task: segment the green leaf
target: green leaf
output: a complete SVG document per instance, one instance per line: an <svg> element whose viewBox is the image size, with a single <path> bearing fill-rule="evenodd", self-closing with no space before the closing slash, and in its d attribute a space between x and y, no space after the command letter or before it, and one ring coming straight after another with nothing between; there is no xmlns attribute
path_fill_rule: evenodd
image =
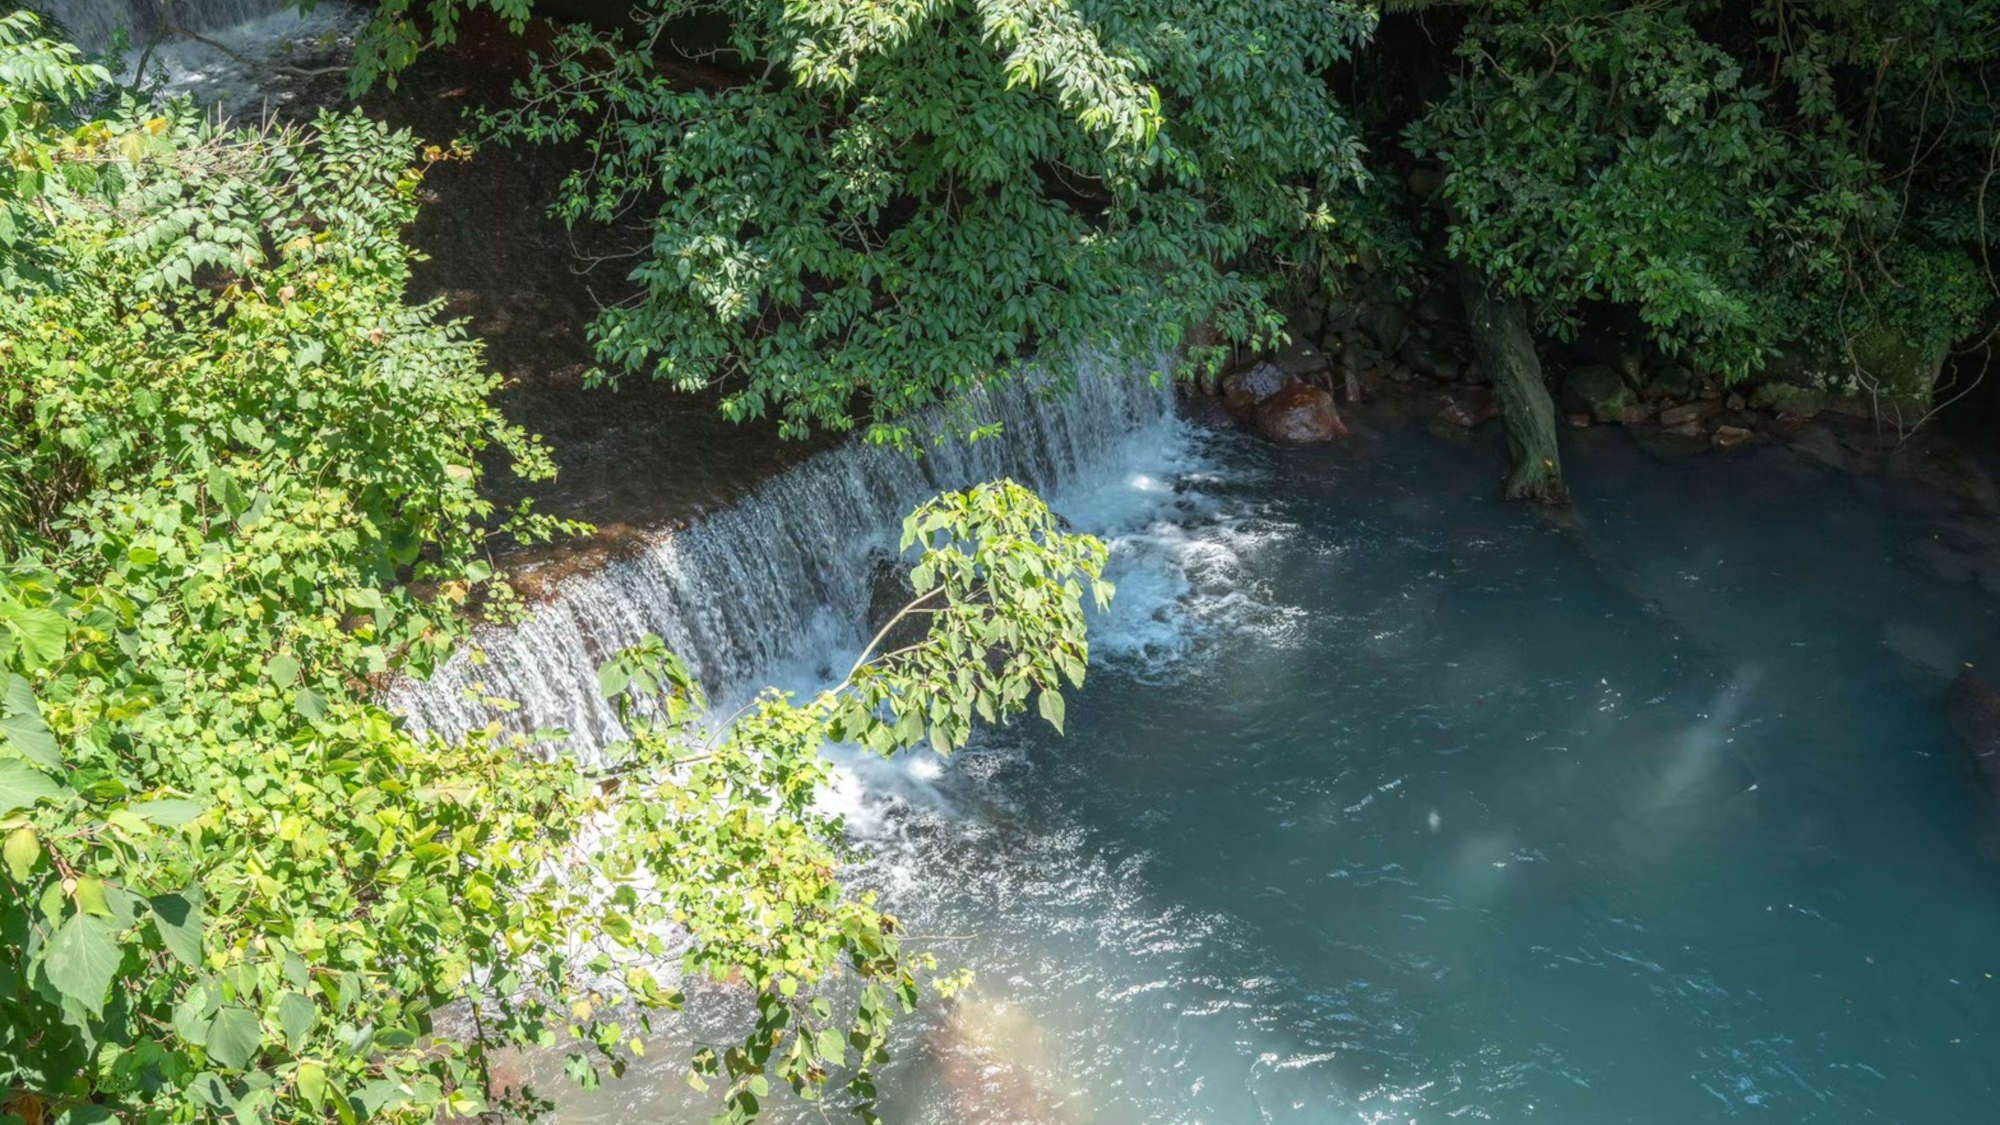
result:
<svg viewBox="0 0 2000 1125"><path fill-rule="evenodd" d="M296 1086L301 1096L316 1110L322 1109L326 1098L328 1086L325 1069L318 1062L305 1061L300 1064L296 1076Z"/></svg>
<svg viewBox="0 0 2000 1125"><path fill-rule="evenodd" d="M7 625L19 638L30 665L52 665L59 660L65 648L68 634L67 622L63 615L51 609L30 607L12 602L0 602L0 625Z"/></svg>
<svg viewBox="0 0 2000 1125"><path fill-rule="evenodd" d="M196 801L177 798L162 798L131 805L129 811L147 822L164 827L178 827L191 822L203 812L204 806Z"/></svg>
<svg viewBox="0 0 2000 1125"><path fill-rule="evenodd" d="M817 1054L835 1065L844 1065L846 1050L845 1038L839 1030L832 1028L825 1028L818 1033L815 1040L815 1048Z"/></svg>
<svg viewBox="0 0 2000 1125"><path fill-rule="evenodd" d="M149 900L154 924L168 950L188 968L200 969L203 962L202 932L203 918L199 903L187 895L175 893L155 896Z"/></svg>
<svg viewBox="0 0 2000 1125"><path fill-rule="evenodd" d="M65 998L76 1001L93 1014L100 1016L122 957L112 925L103 918L80 913L71 916L56 930L42 966L50 984Z"/></svg>
<svg viewBox="0 0 2000 1125"><path fill-rule="evenodd" d="M18 759L0 759L0 817L17 809L28 808L43 800L56 800L61 798L67 790L55 780L26 762Z"/></svg>
<svg viewBox="0 0 2000 1125"><path fill-rule="evenodd" d="M1039 714L1059 732L1063 732L1065 713L1065 703L1060 693L1054 690L1045 688L1038 693L1037 704Z"/></svg>
<svg viewBox="0 0 2000 1125"><path fill-rule="evenodd" d="M0 672L0 682L4 682L4 691L0 691L0 722L0 747L10 748L29 760L49 770L58 770L62 763L56 740L45 724L27 678L10 673Z"/></svg>
<svg viewBox="0 0 2000 1125"><path fill-rule="evenodd" d="M0 856L15 882L25 884L41 854L41 848L35 829L30 826L22 826L10 833L4 844L0 846Z"/></svg>
<svg viewBox="0 0 2000 1125"><path fill-rule="evenodd" d="M265 665L266 676L280 689L290 687L297 681L300 671L300 663L294 656L282 653L271 658Z"/></svg>
<svg viewBox="0 0 2000 1125"><path fill-rule="evenodd" d="M102 917L111 917L112 911L107 901L105 884L95 877L85 876L77 881L74 894L78 909L87 914Z"/></svg>
<svg viewBox="0 0 2000 1125"><path fill-rule="evenodd" d="M104 1125L118 1120L117 1114L108 1107L89 1104L80 1104L71 1106L54 1119L54 1125Z"/></svg>
<svg viewBox="0 0 2000 1125"><path fill-rule="evenodd" d="M317 1008L310 999L298 992L285 992L278 1002L278 1018L289 1048L295 1052L302 1048L317 1019Z"/></svg>
<svg viewBox="0 0 2000 1125"><path fill-rule="evenodd" d="M205 1046L210 1058L228 1068L240 1070L247 1068L257 1054L261 1037L260 1023L256 1014L242 1007L228 1006L218 1012L208 1031Z"/></svg>

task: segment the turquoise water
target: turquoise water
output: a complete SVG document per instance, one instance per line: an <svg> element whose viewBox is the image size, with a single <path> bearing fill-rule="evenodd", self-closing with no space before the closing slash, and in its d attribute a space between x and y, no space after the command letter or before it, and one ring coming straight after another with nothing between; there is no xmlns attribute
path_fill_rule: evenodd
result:
<svg viewBox="0 0 2000 1125"><path fill-rule="evenodd" d="M1943 686L1994 629L1985 597L1926 580L1900 560L1918 520L1777 447L1677 460L1648 455L1617 430L1580 434L1568 451L1577 518L1557 521L1496 500L1497 435L1452 443L1383 417L1361 418L1352 444L1288 452L1178 422L1141 436L1103 485L1056 499L1076 521L1114 537L1121 593L1065 736L1023 725L953 760L861 769L840 797L877 860L862 874L947 961L977 970L973 993L916 1019L886 1080L891 1122L1775 1122L1971 1122L2000 1115L2000 873L1943 718ZM606 1092L565 1104L565 1120L699 1120L666 1052ZM818 1120L816 1110L780 1107L780 1119Z"/></svg>

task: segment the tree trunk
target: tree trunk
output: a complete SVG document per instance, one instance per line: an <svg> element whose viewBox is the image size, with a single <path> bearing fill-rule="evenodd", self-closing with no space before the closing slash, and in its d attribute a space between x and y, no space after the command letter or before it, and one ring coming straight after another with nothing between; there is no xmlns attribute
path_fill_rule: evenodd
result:
<svg viewBox="0 0 2000 1125"><path fill-rule="evenodd" d="M1496 294L1478 272L1463 268L1460 281L1469 324L1479 357L1497 392L1512 464L1505 486L1505 497L1555 505L1569 503L1557 449L1555 407L1543 378L1524 310L1519 301Z"/></svg>

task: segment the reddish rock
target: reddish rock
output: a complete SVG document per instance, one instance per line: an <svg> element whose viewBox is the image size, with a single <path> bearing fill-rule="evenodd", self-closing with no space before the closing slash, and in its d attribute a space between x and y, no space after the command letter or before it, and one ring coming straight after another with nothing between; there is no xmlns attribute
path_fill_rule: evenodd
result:
<svg viewBox="0 0 2000 1125"><path fill-rule="evenodd" d="M1293 378L1275 364L1268 362L1260 362L1229 373L1222 380L1224 404L1231 412L1241 416L1250 414L1258 405L1295 382Z"/></svg>
<svg viewBox="0 0 2000 1125"><path fill-rule="evenodd" d="M1738 426L1722 425L1715 430L1712 440L1717 447L1727 449L1741 445L1751 440L1754 436L1753 431Z"/></svg>
<svg viewBox="0 0 2000 1125"><path fill-rule="evenodd" d="M1463 428L1473 428L1478 421L1470 411L1454 397L1447 395L1441 397L1437 417L1441 421Z"/></svg>
<svg viewBox="0 0 2000 1125"><path fill-rule="evenodd" d="M1312 444L1347 436L1348 432L1337 411L1332 395L1324 389L1300 383L1293 383L1257 404L1254 415L1256 426L1270 440L1284 444Z"/></svg>
<svg viewBox="0 0 2000 1125"><path fill-rule="evenodd" d="M1626 426L1638 426L1646 422L1651 416L1651 409L1643 403L1634 403L1624 408L1618 419L1619 423Z"/></svg>
<svg viewBox="0 0 2000 1125"><path fill-rule="evenodd" d="M1678 430L1691 425L1699 424L1713 409L1710 404L1702 402L1692 402L1666 407L1659 412L1659 423L1665 428Z"/></svg>
<svg viewBox="0 0 2000 1125"><path fill-rule="evenodd" d="M1578 412L1567 415L1567 424L1574 429L1581 429L1588 428L1592 423L1592 416L1586 412Z"/></svg>

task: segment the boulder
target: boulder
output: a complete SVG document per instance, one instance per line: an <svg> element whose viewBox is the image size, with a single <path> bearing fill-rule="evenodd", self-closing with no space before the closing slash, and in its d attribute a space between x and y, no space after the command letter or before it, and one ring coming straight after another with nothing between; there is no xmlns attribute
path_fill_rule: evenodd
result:
<svg viewBox="0 0 2000 1125"><path fill-rule="evenodd" d="M1256 406L1296 381L1275 363L1261 361L1244 368L1240 368L1225 375L1222 380L1222 391L1225 406L1233 413L1247 416Z"/></svg>
<svg viewBox="0 0 2000 1125"><path fill-rule="evenodd" d="M1660 411L1659 418L1660 426L1673 430L1682 430L1692 426L1699 426L1715 410L1712 404L1701 402L1693 402L1669 406Z"/></svg>
<svg viewBox="0 0 2000 1125"><path fill-rule="evenodd" d="M1954 680L1948 696L1947 714L1962 751L1969 760L1981 792L1990 800L2000 800L2000 690L1969 668L1961 671Z"/></svg>
<svg viewBox="0 0 2000 1125"><path fill-rule="evenodd" d="M1498 416L1499 405L1492 393L1484 388L1466 387L1438 396L1436 418L1452 426L1469 429Z"/></svg>
<svg viewBox="0 0 2000 1125"><path fill-rule="evenodd" d="M1377 349L1384 355L1394 354L1402 343L1408 322L1408 314L1400 304L1393 302L1383 302L1374 306L1365 320L1366 329Z"/></svg>
<svg viewBox="0 0 2000 1125"><path fill-rule="evenodd" d="M1912 422L1928 410L1936 381L1949 350L1942 346L1926 346L1885 322L1870 325L1855 333L1851 343L1853 362L1865 380L1860 390L1886 414Z"/></svg>
<svg viewBox="0 0 2000 1125"><path fill-rule="evenodd" d="M1790 448L1805 458L1827 468L1845 471L1849 466L1849 456L1835 434L1823 424L1814 424L1806 428L1787 444Z"/></svg>
<svg viewBox="0 0 2000 1125"><path fill-rule="evenodd" d="M1273 360L1283 373L1296 379L1307 379L1330 370L1330 361L1324 352L1308 344L1294 342L1280 350Z"/></svg>
<svg viewBox="0 0 2000 1125"><path fill-rule="evenodd" d="M1254 415L1255 426L1268 439L1283 444L1314 444L1346 436L1348 432L1337 411L1332 395L1325 389L1301 383L1292 383L1256 404Z"/></svg>
<svg viewBox="0 0 2000 1125"><path fill-rule="evenodd" d="M1637 340L1622 336L1611 341L1600 349L1604 364L1611 367L1634 389L1644 383L1643 372L1646 354L1644 346Z"/></svg>
<svg viewBox="0 0 2000 1125"><path fill-rule="evenodd" d="M1712 436L1712 441L1718 448L1727 449L1742 445L1748 442L1755 436L1752 430L1737 426L1725 424L1717 427Z"/></svg>
<svg viewBox="0 0 2000 1125"><path fill-rule="evenodd" d="M1459 357L1451 347L1428 335L1418 334L1406 341L1399 353L1399 357L1409 368L1422 375L1441 380L1456 379L1462 367Z"/></svg>
<svg viewBox="0 0 2000 1125"><path fill-rule="evenodd" d="M1563 379L1561 390L1561 403L1566 412L1586 414L1599 421L1606 422L1620 421L1626 408L1632 405L1632 392L1618 371L1604 364L1572 370Z"/></svg>
<svg viewBox="0 0 2000 1125"><path fill-rule="evenodd" d="M1819 391L1786 383L1766 383L1754 388L1750 399L1751 405L1757 408L1771 411L1782 418L1802 420L1816 416L1824 408L1824 397Z"/></svg>
<svg viewBox="0 0 2000 1125"><path fill-rule="evenodd" d="M1681 364L1674 363L1664 365L1655 372L1648 388L1662 397L1676 401L1695 397L1701 391L1701 381L1692 370Z"/></svg>

